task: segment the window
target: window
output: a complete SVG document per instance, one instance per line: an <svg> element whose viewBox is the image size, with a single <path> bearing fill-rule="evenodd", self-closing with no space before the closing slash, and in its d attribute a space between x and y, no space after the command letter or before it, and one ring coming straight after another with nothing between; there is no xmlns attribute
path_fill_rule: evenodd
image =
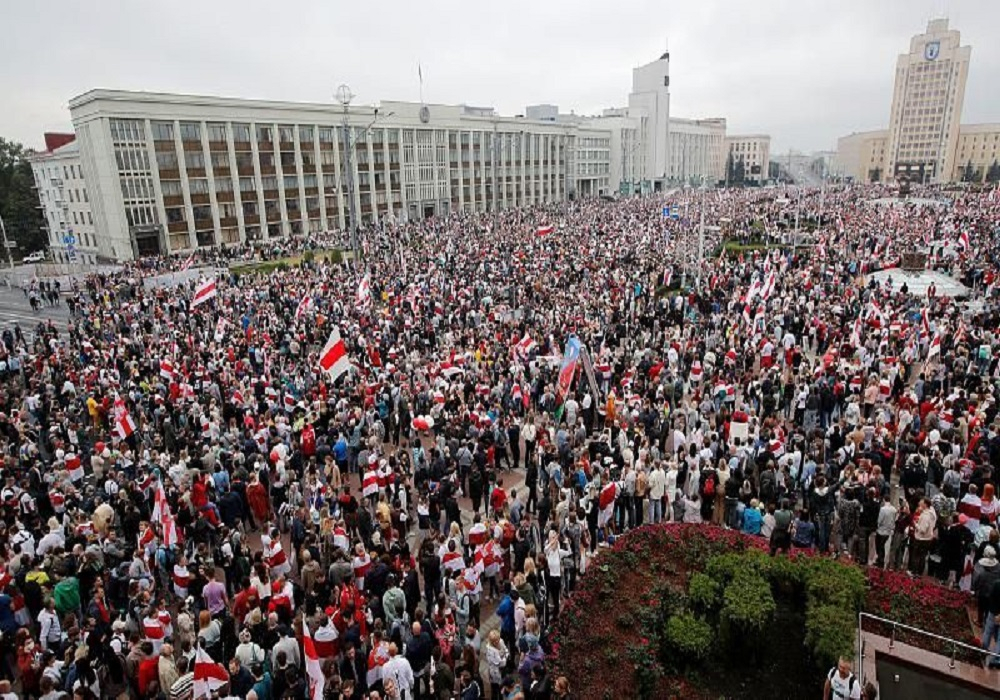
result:
<svg viewBox="0 0 1000 700"><path fill-rule="evenodd" d="M174 139L173 128L173 124L169 122L153 122L151 124L154 141L170 141Z"/></svg>
<svg viewBox="0 0 1000 700"><path fill-rule="evenodd" d="M182 196L182 189L180 181L172 180L163 180L161 183L161 189L164 197Z"/></svg>
<svg viewBox="0 0 1000 700"><path fill-rule="evenodd" d="M299 212L299 200L296 198L289 198L286 202L286 207L289 212Z"/></svg>
<svg viewBox="0 0 1000 700"><path fill-rule="evenodd" d="M168 151L164 152L157 152L156 157L158 168L161 170L173 170L177 169L178 165L176 154L174 151Z"/></svg>
<svg viewBox="0 0 1000 700"><path fill-rule="evenodd" d="M215 192L231 192L233 189L233 183L231 178L223 176L215 179Z"/></svg>
<svg viewBox="0 0 1000 700"><path fill-rule="evenodd" d="M285 152L281 152L280 157L281 164L283 169L295 169L295 156L294 152L283 151Z"/></svg>
<svg viewBox="0 0 1000 700"><path fill-rule="evenodd" d="M192 195L207 194L209 190L208 187L208 183L207 179L201 178L196 178L189 181L189 188Z"/></svg>
<svg viewBox="0 0 1000 700"><path fill-rule="evenodd" d="M195 141L200 140L200 125L196 122L180 122L180 131L181 139L185 141Z"/></svg>
<svg viewBox="0 0 1000 700"><path fill-rule="evenodd" d="M251 139L250 136L250 126L247 124L233 124L232 126L234 143L249 143Z"/></svg>
<svg viewBox="0 0 1000 700"><path fill-rule="evenodd" d="M334 133L332 128L326 127L319 129L319 141L322 143L334 143Z"/></svg>
<svg viewBox="0 0 1000 700"><path fill-rule="evenodd" d="M203 154L199 151L187 151L184 155L185 162L187 169L204 169L205 166Z"/></svg>
<svg viewBox="0 0 1000 700"><path fill-rule="evenodd" d="M179 223L187 221L186 220L184 207L175 207L171 208L166 208L165 212L168 223Z"/></svg>
<svg viewBox="0 0 1000 700"><path fill-rule="evenodd" d="M274 157L273 153L263 151L259 152L260 165L263 167L274 167Z"/></svg>
<svg viewBox="0 0 1000 700"><path fill-rule="evenodd" d="M269 142L273 140L272 135L273 131L271 126L265 125L257 125L257 138L258 142Z"/></svg>
<svg viewBox="0 0 1000 700"><path fill-rule="evenodd" d="M210 123L208 125L209 141L224 142L227 140L226 127L224 123Z"/></svg>
<svg viewBox="0 0 1000 700"><path fill-rule="evenodd" d="M285 143L290 143L294 141L294 127L290 126L279 126L279 136L280 142Z"/></svg>
<svg viewBox="0 0 1000 700"><path fill-rule="evenodd" d="M211 221L212 217L211 212L211 206L193 206L193 216L196 221Z"/></svg>
<svg viewBox="0 0 1000 700"><path fill-rule="evenodd" d="M257 216L257 205L256 201L242 201L242 208L244 216Z"/></svg>
<svg viewBox="0 0 1000 700"><path fill-rule="evenodd" d="M236 155L236 162L237 168L241 170L246 169L252 170L253 167L252 152L247 151L245 152L238 152Z"/></svg>
<svg viewBox="0 0 1000 700"><path fill-rule="evenodd" d="M311 143L314 139L314 131L312 126L299 126L299 139L301 143Z"/></svg>
<svg viewBox="0 0 1000 700"><path fill-rule="evenodd" d="M88 223L89 225L93 225L92 214L88 210L87 215Z"/></svg>
<svg viewBox="0 0 1000 700"><path fill-rule="evenodd" d="M262 177L261 182L262 189L266 191L275 190L277 189L277 178L272 176Z"/></svg>
<svg viewBox="0 0 1000 700"><path fill-rule="evenodd" d="M211 152L211 162L213 169L224 168L230 168L229 156L228 152L222 151Z"/></svg>
<svg viewBox="0 0 1000 700"><path fill-rule="evenodd" d="M250 177L239 177L240 192L254 192L256 188L254 178Z"/></svg>
<svg viewBox="0 0 1000 700"><path fill-rule="evenodd" d="M298 178L295 176L285 176L283 180L284 185L285 189L298 189L299 185L298 182Z"/></svg>

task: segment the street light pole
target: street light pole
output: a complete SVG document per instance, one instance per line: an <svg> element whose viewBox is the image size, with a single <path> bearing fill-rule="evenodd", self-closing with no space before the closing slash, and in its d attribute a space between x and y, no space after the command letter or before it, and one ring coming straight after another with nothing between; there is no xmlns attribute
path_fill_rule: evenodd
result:
<svg viewBox="0 0 1000 700"><path fill-rule="evenodd" d="M359 259L359 251L357 235L357 217L354 188L351 140L349 134L350 127L349 120L349 105L353 97L350 88L345 84L341 84L336 90L336 98L341 104L343 109L342 130L342 136L344 155L345 178L348 190L350 238L353 258L356 264Z"/></svg>

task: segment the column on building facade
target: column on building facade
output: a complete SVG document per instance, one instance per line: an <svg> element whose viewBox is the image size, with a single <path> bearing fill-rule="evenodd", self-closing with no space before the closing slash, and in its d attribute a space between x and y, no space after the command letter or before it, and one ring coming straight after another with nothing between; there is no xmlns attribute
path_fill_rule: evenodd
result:
<svg viewBox="0 0 1000 700"><path fill-rule="evenodd" d="M151 120L144 119L145 146L150 162L150 172L154 189L155 199L154 205L161 230L161 239L164 244L164 249L168 251L170 247L168 225L164 203L162 188L159 176L159 167L156 157L155 142L153 138ZM131 246L131 232L128 240ZM99 198L94 196L95 202Z"/></svg>
<svg viewBox="0 0 1000 700"><path fill-rule="evenodd" d="M212 151L209 146L208 133L208 125L207 121L200 121L199 126L199 133L203 157L205 161L205 172L212 218L213 230L213 240L215 246L222 246L222 230L219 209L219 203L216 194L215 188L214 167L211 156Z"/></svg>
<svg viewBox="0 0 1000 700"><path fill-rule="evenodd" d="M254 121L249 122L252 163L253 165L255 190L258 208L258 212L260 240L264 241L269 240L270 236L267 224L267 217L264 201L262 178L259 159L260 155L258 140L258 123Z"/></svg>
<svg viewBox="0 0 1000 700"><path fill-rule="evenodd" d="M185 210L185 215L188 231L189 241L188 248L197 248L197 242L194 224L194 218L184 149L180 133L180 120L171 120L175 153L177 154L178 168ZM168 234L168 252L175 252L171 248Z"/></svg>
<svg viewBox="0 0 1000 700"><path fill-rule="evenodd" d="M225 121L226 143L230 167L231 178L233 185L233 201L236 214L239 239L239 243L245 243L247 239L246 227L242 203L243 203L243 195L240 185L240 178L237 161L235 153L235 139L231 121Z"/></svg>

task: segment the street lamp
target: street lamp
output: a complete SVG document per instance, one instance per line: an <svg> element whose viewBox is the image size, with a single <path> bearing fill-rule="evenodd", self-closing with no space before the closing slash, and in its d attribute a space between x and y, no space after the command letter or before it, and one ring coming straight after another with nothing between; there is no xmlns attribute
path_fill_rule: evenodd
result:
<svg viewBox="0 0 1000 700"><path fill-rule="evenodd" d="M342 132L342 139L343 145L345 178L348 190L349 212L349 225L352 254L355 261L359 260L359 252L357 236L357 216L355 199L351 145L349 134L350 127L349 122L349 106L354 96L348 85L342 84L336 89L335 98L343 107Z"/></svg>

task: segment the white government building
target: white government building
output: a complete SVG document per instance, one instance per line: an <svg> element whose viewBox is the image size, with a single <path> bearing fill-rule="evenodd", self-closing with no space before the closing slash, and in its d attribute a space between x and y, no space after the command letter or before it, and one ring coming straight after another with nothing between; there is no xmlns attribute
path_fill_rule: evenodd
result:
<svg viewBox="0 0 1000 700"><path fill-rule="evenodd" d="M376 107L353 105L347 93L341 102L302 103L98 89L71 99L69 106L76 139L69 147L86 188L87 224L64 215L61 198L48 222L52 256L57 262L131 259L143 255L184 253L194 248L273 239L310 232L348 228L353 218L359 225L551 203L615 193L656 192L678 184L715 184L723 180L727 149L724 119L686 120L669 116L669 53L635 69L627 107L607 110L596 118L561 115L553 104L529 107L524 116L500 116L493 108L384 101ZM45 176L65 154L51 149L35 156L36 180L44 207L54 178Z"/></svg>

